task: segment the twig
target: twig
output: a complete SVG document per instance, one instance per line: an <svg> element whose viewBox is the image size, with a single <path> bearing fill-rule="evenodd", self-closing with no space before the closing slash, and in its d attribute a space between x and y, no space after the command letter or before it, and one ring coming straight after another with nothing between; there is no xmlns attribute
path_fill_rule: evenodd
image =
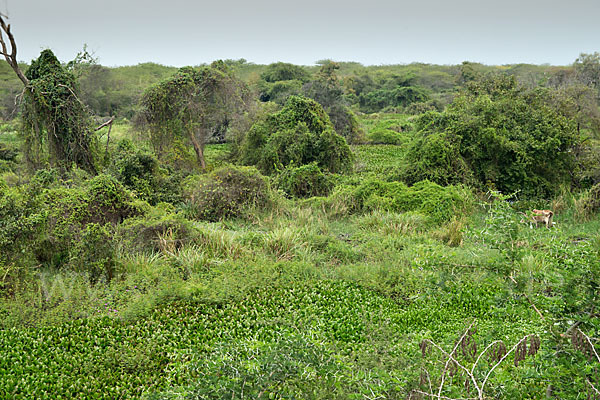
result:
<svg viewBox="0 0 600 400"><path fill-rule="evenodd" d="M449 365L451 361L453 361L466 372L471 379L474 386L477 390L480 399L482 393L472 373L456 360L453 355L456 351L460 345L462 341L468 333L476 321L476 319L474 319L469 326L465 331L454 347L451 353L449 354L439 346L430 340L426 340L430 343L444 354L448 356L448 359L445 364L444 369L442 373L440 385L438 389L438 398L440 398L443 387L445 380L445 376Z"/></svg>
<svg viewBox="0 0 600 400"><path fill-rule="evenodd" d="M495 368L499 366L520 344L529 337L532 335L526 335L520 340L491 368L486 375L482 383L481 390L483 392L484 387Z"/></svg>
<svg viewBox="0 0 600 400"><path fill-rule="evenodd" d="M493 346L498 343L503 343L503 341L501 340L496 340L489 345L480 353L473 366L471 370L471 373L473 373L481 358L486 352L487 351Z"/></svg>
<svg viewBox="0 0 600 400"><path fill-rule="evenodd" d="M467 398L451 398L446 396L429 393L417 389L413 389L413 392L417 393L431 397L439 399L448 400L477 400L479 399L475 397Z"/></svg>
<svg viewBox="0 0 600 400"><path fill-rule="evenodd" d="M576 329L584 336L586 340L589 344L592 349L595 356L598 362L600 363L600 357L596 351L595 347L591 340L591 338L578 328Z"/></svg>
<svg viewBox="0 0 600 400"><path fill-rule="evenodd" d="M525 293L523 293L526 298L532 307L540 317L543 320L545 320L544 316L542 314L539 310L535 305L529 296ZM516 280L511 276L513 275L509 275L509 279L516 285L518 284Z"/></svg>
<svg viewBox="0 0 600 400"><path fill-rule="evenodd" d="M595 393L600 395L600 391L595 387L589 379L586 379L586 384L587 382Z"/></svg>

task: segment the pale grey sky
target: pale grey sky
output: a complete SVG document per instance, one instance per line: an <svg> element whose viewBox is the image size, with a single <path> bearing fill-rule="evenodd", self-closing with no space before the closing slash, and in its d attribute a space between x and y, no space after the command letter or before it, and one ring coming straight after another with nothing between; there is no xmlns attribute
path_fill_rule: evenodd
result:
<svg viewBox="0 0 600 400"><path fill-rule="evenodd" d="M18 44L18 59L28 62L39 55L40 49L51 48L63 62L71 60L86 42L104 66L129 65L150 61L172 66L195 65L219 59L246 59L257 64L283 61L308 65L325 58L341 61L357 61L367 65L420 62L442 64L456 64L466 60L491 64L526 63L564 65L571 64L581 52L600 51L600 0L360 0L267 0L245 1L225 0L199 1L177 0L0 0L0 12L7 13Z"/></svg>

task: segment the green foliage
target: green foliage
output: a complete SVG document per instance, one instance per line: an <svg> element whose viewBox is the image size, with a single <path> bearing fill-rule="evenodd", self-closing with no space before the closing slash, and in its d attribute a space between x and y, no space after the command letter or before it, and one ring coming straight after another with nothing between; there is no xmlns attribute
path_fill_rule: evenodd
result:
<svg viewBox="0 0 600 400"><path fill-rule="evenodd" d="M600 210L600 183L595 185L591 188L580 195L578 199L575 200L575 215L578 219L583 221L588 220L594 217Z"/></svg>
<svg viewBox="0 0 600 400"><path fill-rule="evenodd" d="M321 170L316 163L312 163L299 167L289 166L279 173L275 180L276 186L292 197L303 198L317 196L327 196L332 188L332 183L331 178L325 175Z"/></svg>
<svg viewBox="0 0 600 400"><path fill-rule="evenodd" d="M92 278L97 278L102 265L106 264L105 272L112 273L111 247L112 228L127 218L141 214L143 210L143 205L135 202L131 194L117 181L109 175L98 175L86 183L84 188L67 188L59 186L46 190L43 196L48 209L48 216L47 225L39 245L35 250L36 257L40 262L53 267L63 267L69 265L80 271L87 267L91 267ZM92 262L95 257L100 257ZM82 262L87 259L87 263Z"/></svg>
<svg viewBox="0 0 600 400"><path fill-rule="evenodd" d="M419 87L407 86L405 87L399 87L392 89L379 89L359 96L359 103L362 111L369 113L381 111L386 108L399 107L405 107L413 103L429 101L429 97L426 91Z"/></svg>
<svg viewBox="0 0 600 400"><path fill-rule="evenodd" d="M168 202L174 204L178 203L182 200L181 185L182 178L180 174L172 173L167 169L162 167L154 155L139 149L135 149L134 143L126 139L121 141L115 150L112 155L112 162L110 168L111 173L128 189L137 195L137 197L148 202L153 206L161 202Z"/></svg>
<svg viewBox="0 0 600 400"><path fill-rule="evenodd" d="M188 190L189 207L185 210L190 218L214 221L230 218L241 218L246 217L248 213L256 209L263 209L270 204L270 190L267 181L255 168L241 167L225 167L214 171L208 175L201 178L198 182L194 182Z"/></svg>
<svg viewBox="0 0 600 400"><path fill-rule="evenodd" d="M0 272L1 276L0 283L0 297L12 291L26 273L27 268L33 263L32 251L38 240L38 235L45 223L47 210L41 203L39 193L33 188L9 188L0 178Z"/></svg>
<svg viewBox="0 0 600 400"><path fill-rule="evenodd" d="M349 108L340 82L335 72L339 68L339 64L333 62L329 62L322 65L315 80L309 82L304 86L303 91L306 96L313 99L322 105L329 116L336 132L345 138L348 143L360 143L364 142L364 135L359 125L357 117Z"/></svg>
<svg viewBox="0 0 600 400"><path fill-rule="evenodd" d="M260 80L258 84L259 97L261 101L265 102L270 101L280 104L285 104L289 96L300 94L303 85L309 78L309 73L302 67L287 63L277 62L267 66L260 76Z"/></svg>
<svg viewBox="0 0 600 400"><path fill-rule="evenodd" d="M367 140L371 144L387 144L402 145L407 143L411 137L409 134L413 129L413 123L407 116L395 114L373 114L361 118L361 122L365 128Z"/></svg>
<svg viewBox="0 0 600 400"><path fill-rule="evenodd" d="M64 169L70 169L73 164L91 173L96 173L96 168L94 158L97 144L96 139L91 131L88 110L77 96L78 90L76 79L72 73L63 68L51 50L43 50L38 59L34 60L25 74L30 82L25 92L22 116L24 124L25 148L25 158L36 169L43 167L47 161L53 166L57 166Z"/></svg>
<svg viewBox="0 0 600 400"><path fill-rule="evenodd" d="M191 67L183 67L172 77L157 84L146 90L141 100L141 110L138 116L138 125L149 132L152 144L159 159L163 159L168 152L176 151L178 146L182 142L193 146L199 166L205 169L204 146L214 132L220 131L245 105L248 92L245 84L238 80L222 61L216 61L209 67L204 67L198 70Z"/></svg>
<svg viewBox="0 0 600 400"><path fill-rule="evenodd" d="M88 223L84 228L78 241L74 243L69 255L70 258L69 263L75 271L89 274L89 278L93 283L102 278L109 280L113 278L116 262L116 251L111 224L102 225L95 223Z"/></svg>
<svg viewBox="0 0 600 400"><path fill-rule="evenodd" d="M150 209L143 215L128 219L118 226L118 231L117 235L124 248L128 249L135 252L154 252L175 250L180 248L185 245L190 244L195 237L195 233L191 223L180 215L173 213L172 207L159 207L161 206Z"/></svg>
<svg viewBox="0 0 600 400"><path fill-rule="evenodd" d="M260 94L259 99L264 102L274 102L281 105L285 104L285 103L290 96L299 95L301 92L303 84L302 81L296 80L290 80L288 81L282 81L272 82L261 81L259 84L259 88Z"/></svg>
<svg viewBox="0 0 600 400"><path fill-rule="evenodd" d="M291 164L299 166L315 162L324 170L334 173L345 172L351 170L352 154L344 138L335 133L328 116L320 105L312 100L301 97L293 96L288 99L285 107L278 112L268 115L265 119L254 124L245 137L240 149L240 161L246 165L256 165L264 174L271 174L277 170Z"/></svg>
<svg viewBox="0 0 600 400"><path fill-rule="evenodd" d="M377 210L400 212L414 211L429 216L433 222L438 223L450 220L453 216L467 214L473 209L474 201L472 193L466 188L459 186L451 186L443 187L428 181L421 181L410 187L401 182L385 182L374 179L368 179L352 190L351 207L358 211Z"/></svg>
<svg viewBox="0 0 600 400"><path fill-rule="evenodd" d="M520 191L528 196L546 196L556 193L561 184L569 182L575 166L573 149L579 141L572 122L544 105L543 100L535 93L530 93L518 87L513 78L498 76L469 84L469 89L442 113L426 113L417 123L418 134L408 152L407 165L404 176L409 184L426 178L444 185L459 182L476 184L481 189L487 186L506 192Z"/></svg>
<svg viewBox="0 0 600 400"><path fill-rule="evenodd" d="M281 81L288 81L292 80L307 81L309 77L309 75L303 68L289 63L278 62L269 65L266 69L261 75L261 78L265 81L271 83Z"/></svg>

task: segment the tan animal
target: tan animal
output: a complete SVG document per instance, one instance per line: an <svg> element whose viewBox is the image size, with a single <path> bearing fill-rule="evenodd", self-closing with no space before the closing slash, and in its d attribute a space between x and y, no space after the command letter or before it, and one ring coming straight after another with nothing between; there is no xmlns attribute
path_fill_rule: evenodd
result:
<svg viewBox="0 0 600 400"><path fill-rule="evenodd" d="M554 213L550 210L540 210L534 209L532 211L532 215L523 214L528 218L520 221L523 222L528 222L531 224L535 224L536 227L543 223L549 230L553 225L553 221L552 221Z"/></svg>

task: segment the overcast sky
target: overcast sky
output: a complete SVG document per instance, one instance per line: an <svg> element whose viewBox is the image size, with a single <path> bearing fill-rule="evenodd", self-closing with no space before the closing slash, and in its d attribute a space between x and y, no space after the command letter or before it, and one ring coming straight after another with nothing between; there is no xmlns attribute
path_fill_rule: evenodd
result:
<svg viewBox="0 0 600 400"><path fill-rule="evenodd" d="M251 62L264 64L279 61L308 65L325 58L341 61L356 61L369 65L419 62L441 64L456 64L466 60L488 64L526 63L564 65L571 64L581 52L590 53L600 50L600 0L298 0L294 1L282 0L162 0L0 0L0 11L8 15L18 46L18 59L29 62L43 49L51 48L63 62L71 60L86 43L104 66L129 65L150 61L172 66L195 65L219 59L245 59Z"/></svg>

